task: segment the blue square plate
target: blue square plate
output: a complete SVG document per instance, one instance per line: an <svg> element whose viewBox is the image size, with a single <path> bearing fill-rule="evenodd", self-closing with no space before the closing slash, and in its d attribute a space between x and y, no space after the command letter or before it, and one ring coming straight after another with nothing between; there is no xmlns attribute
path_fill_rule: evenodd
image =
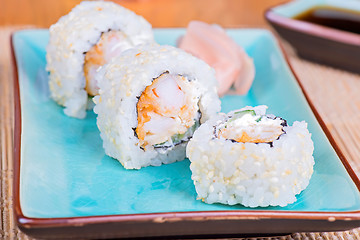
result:
<svg viewBox="0 0 360 240"><path fill-rule="evenodd" d="M14 200L17 223L23 231L33 236L46 238L57 237L90 237L94 238L111 237L135 237L221 235L235 234L246 235L282 234L303 231L331 231L348 229L360 226L360 205L359 182L350 166L340 153L320 118L304 94L299 83L289 67L273 35L266 30L256 29L229 29L228 33L254 60L256 71L256 78L248 94L244 96L226 96L222 98L222 111L226 112L249 105L265 104L269 106L268 112L286 118L291 125L294 120L306 120L315 146L314 156L315 160L314 173L307 189L297 196L298 200L294 203L285 207L247 208L240 205L230 206L218 204L206 204L196 199L196 193L191 178L188 160L158 167L147 167L140 170L125 170L119 162L105 155L96 125L96 115L89 111L86 119L80 120L68 117L63 113L63 109L49 98L48 75L45 69L45 49L49 36L47 30L27 30L16 32L11 39L17 73L15 83L15 118L16 122L15 135ZM177 39L185 33L185 29L155 29L156 40L161 44L174 45Z"/></svg>

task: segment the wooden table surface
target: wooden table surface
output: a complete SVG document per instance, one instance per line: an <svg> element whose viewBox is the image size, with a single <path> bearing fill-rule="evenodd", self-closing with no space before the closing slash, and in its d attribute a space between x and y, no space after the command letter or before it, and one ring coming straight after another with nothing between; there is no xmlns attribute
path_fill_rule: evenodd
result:
<svg viewBox="0 0 360 240"><path fill-rule="evenodd" d="M252 27L267 26L263 17L264 10L270 6L273 6L281 2L285 2L287 0L189 0L115 0L113 1L141 15L151 23L155 27L182 27L187 26L188 22L195 19L205 21L211 23L216 23L226 27L231 27L248 26ZM61 16L66 14L77 4L82 0L0 0L0 25L20 25L28 24L47 28L58 20Z"/></svg>
<svg viewBox="0 0 360 240"><path fill-rule="evenodd" d="M0 239L31 239L18 231L14 223L12 212L11 184L12 168L13 106L12 83L13 76L10 61L9 36L12 31L27 26L46 28L57 21L59 17L69 12L81 0L0 0L0 128L1 186L0 195L1 199L0 230ZM336 141L356 172L360 173L360 149L359 145L360 139L360 96L358 89L360 89L360 76L355 74L308 62L298 58L289 47L288 51L290 62L305 88L305 89ZM190 20L200 20L221 25L225 27L258 27L269 28L264 19L263 14L264 10L283 1L284 0L116 0L116 2L143 16L155 27L186 27ZM349 231L334 233L296 233L278 239L360 239L360 228Z"/></svg>

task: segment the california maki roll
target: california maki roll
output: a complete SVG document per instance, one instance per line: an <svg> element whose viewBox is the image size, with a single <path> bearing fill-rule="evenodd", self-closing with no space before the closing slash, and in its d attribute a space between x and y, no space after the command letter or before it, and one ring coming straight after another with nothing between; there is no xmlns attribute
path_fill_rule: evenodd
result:
<svg viewBox="0 0 360 240"><path fill-rule="evenodd" d="M117 56L124 51L137 45L152 42L154 41L151 25L143 18L115 3L102 1L83 1L78 5L68 14L60 18L57 23L51 26L49 30L49 42L47 48L47 69L49 73L49 85L52 98L59 104L65 107L64 112L69 116L83 119L86 115L86 108L92 106L91 97L98 94L98 87L95 76L98 70L113 57Z"/></svg>
<svg viewBox="0 0 360 240"><path fill-rule="evenodd" d="M296 201L296 195L307 187L313 171L314 160L313 155L314 146L306 122L295 121L292 126L287 125L286 120L266 113L266 105L256 107L248 107L212 118L200 127L194 134L187 147L187 156L191 162L190 167L198 198L207 203L240 204L249 207L284 206Z"/></svg>
<svg viewBox="0 0 360 240"><path fill-rule="evenodd" d="M99 95L94 98L96 104L94 111L98 114L97 121L106 154L120 161L126 169L137 169L151 165L157 166L185 159L185 148L194 131L203 123L220 110L220 101L217 95L217 84L214 70L204 62L181 50L171 46L160 46L155 43L126 51L120 57L115 58L100 71L98 76L103 79L99 84Z"/></svg>

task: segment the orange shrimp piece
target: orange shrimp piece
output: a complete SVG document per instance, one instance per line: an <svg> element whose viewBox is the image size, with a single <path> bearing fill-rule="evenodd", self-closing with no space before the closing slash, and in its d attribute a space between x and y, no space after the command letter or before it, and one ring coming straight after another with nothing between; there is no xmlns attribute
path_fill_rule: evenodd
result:
<svg viewBox="0 0 360 240"><path fill-rule="evenodd" d="M103 45L102 41L99 41L99 43L95 45L87 52L85 56L84 71L86 82L85 90L89 93L88 94L93 96L97 95L98 90L97 86L93 84L93 82L90 77L90 76L95 73L93 72L94 66L95 66L99 67L105 64L105 60L103 57Z"/></svg>
<svg viewBox="0 0 360 240"><path fill-rule="evenodd" d="M268 131L272 133L274 133L270 136L266 137L257 136L253 136L249 135L245 130L241 131L241 135L234 137L234 131L230 128L224 128L220 130L218 135L223 138L226 139L231 139L237 142L246 143L244 142L257 143L266 143L275 141L282 133L282 129L283 128L279 127L272 130L274 131Z"/></svg>
<svg viewBox="0 0 360 240"><path fill-rule="evenodd" d="M145 128L145 124L151 122L153 116L172 122L168 127L164 126L164 136L171 136L178 133L180 134L185 133L188 128L194 125L195 121L194 119L198 109L191 105L189 98L180 85L188 80L181 76L172 76L168 73L164 73L154 80L151 85L147 86L140 97L137 105L138 121L138 125L135 131L142 146L149 144L157 144L163 142L164 138L159 137L159 142L146 142L146 136L153 135L155 134L149 128ZM178 99L170 103L166 100L170 96ZM171 93L166 93L164 98L164 91L168 91ZM170 83L165 81L174 81L174 83Z"/></svg>
<svg viewBox="0 0 360 240"><path fill-rule="evenodd" d="M113 57L120 55L122 51L132 47L132 46L127 37L123 32L119 31L111 31L102 34L99 41L85 54L84 68L84 72L86 83L85 89L89 95L94 96L98 94L98 88L96 80L94 77L98 69L106 63Z"/></svg>
<svg viewBox="0 0 360 240"><path fill-rule="evenodd" d="M243 131L241 136L234 139L233 140L237 142L246 143L244 142L257 143L261 143L270 142L267 139L253 138L248 135L245 131ZM221 131L219 135L220 136L226 139L229 139L225 136L227 135L225 131Z"/></svg>

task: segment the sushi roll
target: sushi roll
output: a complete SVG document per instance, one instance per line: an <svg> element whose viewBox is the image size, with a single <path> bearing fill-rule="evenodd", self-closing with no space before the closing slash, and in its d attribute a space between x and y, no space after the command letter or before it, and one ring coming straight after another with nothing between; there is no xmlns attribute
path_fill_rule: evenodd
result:
<svg viewBox="0 0 360 240"><path fill-rule="evenodd" d="M95 75L100 68L113 57L117 56L122 52L139 44L149 43L154 41L151 25L142 17L137 15L133 12L111 2L99 1L84 1L78 5L68 14L60 18L57 23L51 26L49 30L49 42L47 48L47 70L49 73L49 86L51 93L51 97L59 104L65 107L64 111L66 115L78 118L84 118L86 115L86 108L90 108L92 101L89 101L93 96L98 94L98 88Z"/></svg>
<svg viewBox="0 0 360 240"><path fill-rule="evenodd" d="M233 205L240 204L248 207L285 206L296 201L296 195L307 187L313 171L314 160L313 155L314 146L306 122L295 121L290 127L284 119L266 114L266 105L254 107L248 107L215 117L211 119L199 127L188 144L186 153L191 162L190 167L198 198L209 204L218 203Z"/></svg>
<svg viewBox="0 0 360 240"><path fill-rule="evenodd" d="M137 169L151 165L157 166L185 159L185 148L194 131L204 122L220 110L220 101L217 95L217 84L214 70L204 62L181 50L171 46L162 46L155 44L150 44L128 50L103 67L98 75L102 80L99 84L99 95L94 98L95 105L94 110L97 115L97 121L106 154L120 161L126 169Z"/></svg>

